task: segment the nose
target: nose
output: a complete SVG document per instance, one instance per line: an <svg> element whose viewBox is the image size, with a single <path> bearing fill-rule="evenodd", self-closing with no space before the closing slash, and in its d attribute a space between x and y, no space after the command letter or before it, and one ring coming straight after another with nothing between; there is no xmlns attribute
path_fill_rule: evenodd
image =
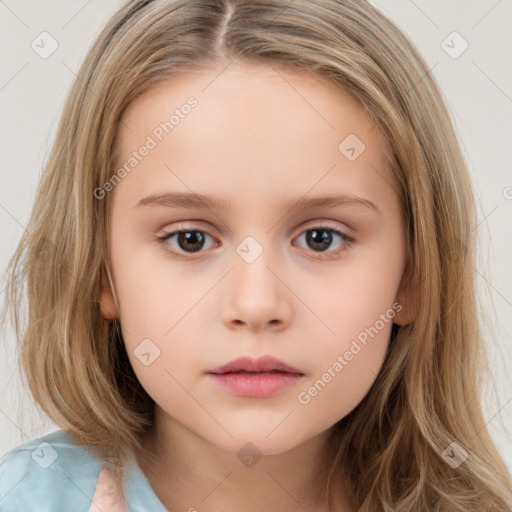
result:
<svg viewBox="0 0 512 512"><path fill-rule="evenodd" d="M285 283L286 279L270 267L264 252L255 262L249 263L242 260L236 262L235 267L230 276L228 287L221 313L222 320L230 329L248 329L252 331L269 330L276 332L285 328L290 322L292 307L290 299L293 295Z"/></svg>

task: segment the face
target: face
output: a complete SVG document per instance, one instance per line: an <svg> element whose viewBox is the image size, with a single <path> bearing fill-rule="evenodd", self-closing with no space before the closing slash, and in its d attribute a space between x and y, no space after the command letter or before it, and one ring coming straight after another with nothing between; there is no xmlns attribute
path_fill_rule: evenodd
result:
<svg viewBox="0 0 512 512"><path fill-rule="evenodd" d="M105 318L119 317L127 352L137 377L157 405L157 421L188 430L212 444L234 453L250 442L263 454L278 454L322 434L356 407L367 393L382 367L393 323L405 324L407 311L402 289L406 241L401 205L386 153L390 150L372 122L354 100L335 85L307 74L232 63L226 70L190 72L163 83L135 100L124 114L118 138L116 177L95 193L100 200L111 193L111 216L109 228L112 276L118 303L106 285L101 298ZM208 372L241 357L257 358L270 355L293 368L295 373L261 371L257 374L232 373L214 376Z"/></svg>

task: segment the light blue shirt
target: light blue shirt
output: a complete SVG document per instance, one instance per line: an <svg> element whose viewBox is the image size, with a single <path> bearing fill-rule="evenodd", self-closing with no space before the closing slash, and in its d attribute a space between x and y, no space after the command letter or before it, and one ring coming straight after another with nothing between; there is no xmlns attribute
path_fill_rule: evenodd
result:
<svg viewBox="0 0 512 512"><path fill-rule="evenodd" d="M7 453L0 462L0 512L87 512L90 508L102 464L100 459L90 451L74 443L69 435L62 429L17 447ZM131 512L168 512L154 492L134 457L129 465L129 471L125 485L126 502Z"/></svg>

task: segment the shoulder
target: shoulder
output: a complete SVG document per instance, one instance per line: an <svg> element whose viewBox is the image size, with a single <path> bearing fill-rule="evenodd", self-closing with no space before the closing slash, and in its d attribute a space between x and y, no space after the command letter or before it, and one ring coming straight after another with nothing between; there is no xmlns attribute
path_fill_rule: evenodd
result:
<svg viewBox="0 0 512 512"><path fill-rule="evenodd" d="M88 512L101 468L101 461L92 453L83 447L76 445L66 431L59 430L19 446L7 453L0 461L0 512L24 512L28 510L36 510L40 512L50 512L68 510Z"/></svg>

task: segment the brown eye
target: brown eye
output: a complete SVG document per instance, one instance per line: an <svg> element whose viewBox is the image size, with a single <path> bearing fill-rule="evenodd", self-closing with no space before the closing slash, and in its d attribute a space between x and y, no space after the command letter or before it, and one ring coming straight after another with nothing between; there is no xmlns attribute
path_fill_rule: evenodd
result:
<svg viewBox="0 0 512 512"><path fill-rule="evenodd" d="M194 253L199 252L204 248L206 237L213 238L203 231L188 229L190 230L185 230L175 231L158 238L161 242L169 246L170 245L169 241L175 237L175 245L171 248L167 248L168 251L180 254L178 251L183 251L183 253Z"/></svg>
<svg viewBox="0 0 512 512"><path fill-rule="evenodd" d="M332 227L326 226L315 226L302 232L298 239L305 236L305 248L314 253L325 253L324 258L334 258L349 248L355 239L346 233ZM158 242L163 244L165 250L174 255L179 256L198 254L209 248L219 244L216 240L205 231L182 227L182 229L171 232L157 238ZM208 247L207 238L211 239L214 242ZM334 243L335 247L331 248Z"/></svg>
<svg viewBox="0 0 512 512"><path fill-rule="evenodd" d="M318 226L307 230L297 238L305 237L306 248L313 250L315 252L327 252L331 255L338 255L347 248L354 239L347 234L333 228L325 226ZM339 239L338 246L331 250L330 248L337 237Z"/></svg>

